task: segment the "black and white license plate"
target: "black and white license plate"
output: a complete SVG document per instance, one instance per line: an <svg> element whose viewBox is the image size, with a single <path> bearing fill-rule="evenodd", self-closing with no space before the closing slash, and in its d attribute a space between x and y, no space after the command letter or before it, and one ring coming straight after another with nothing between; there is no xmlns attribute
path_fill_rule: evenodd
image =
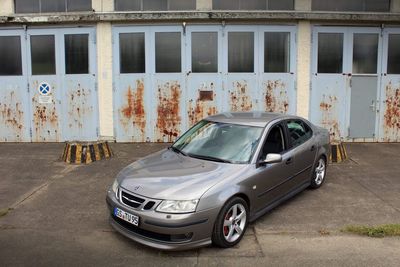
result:
<svg viewBox="0 0 400 267"><path fill-rule="evenodd" d="M136 226L140 225L139 224L139 217L137 216L124 211L116 207L114 209L114 215L119 218L128 222Z"/></svg>

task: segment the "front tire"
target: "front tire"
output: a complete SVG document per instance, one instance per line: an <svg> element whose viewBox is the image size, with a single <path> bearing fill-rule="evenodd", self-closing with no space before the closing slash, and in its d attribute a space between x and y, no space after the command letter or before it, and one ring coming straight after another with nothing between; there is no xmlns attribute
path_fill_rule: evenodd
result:
<svg viewBox="0 0 400 267"><path fill-rule="evenodd" d="M311 181L310 188L315 189L319 188L323 183L325 181L326 171L327 163L326 165L326 160L324 157L320 157L317 162L315 167L314 168L312 175Z"/></svg>
<svg viewBox="0 0 400 267"><path fill-rule="evenodd" d="M214 227L212 236L212 240L214 244L220 247L227 248L232 247L239 243L243 236L247 228L248 223L249 211L248 204L242 198L238 197L233 197L224 205L219 214L216 220Z"/></svg>

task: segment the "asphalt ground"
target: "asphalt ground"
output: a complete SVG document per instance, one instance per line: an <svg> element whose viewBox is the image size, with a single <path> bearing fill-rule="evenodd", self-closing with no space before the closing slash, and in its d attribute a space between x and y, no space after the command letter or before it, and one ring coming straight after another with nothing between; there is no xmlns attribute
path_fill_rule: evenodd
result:
<svg viewBox="0 0 400 267"><path fill-rule="evenodd" d="M209 247L183 252L165 252L142 246L115 232L108 224L108 212L105 202L105 195L115 176L122 168L138 158L166 147L166 144L110 144L114 154L114 158L87 165L69 165L59 161L63 150L63 144L0 144L0 266L206 266L400 266L400 237L373 238L344 233L339 230L348 225L374 225L400 222L400 144L346 144L350 159L344 163L329 165L326 183L319 190L306 190L273 210L250 225L244 238L239 245L231 249Z"/></svg>

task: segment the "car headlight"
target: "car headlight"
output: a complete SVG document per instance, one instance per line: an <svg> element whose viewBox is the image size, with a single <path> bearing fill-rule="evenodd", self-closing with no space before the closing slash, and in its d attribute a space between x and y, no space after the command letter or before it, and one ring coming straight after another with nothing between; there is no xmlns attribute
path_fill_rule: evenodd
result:
<svg viewBox="0 0 400 267"><path fill-rule="evenodd" d="M117 180L116 178L112 185L112 190L116 196L117 198L117 193L119 185Z"/></svg>
<svg viewBox="0 0 400 267"><path fill-rule="evenodd" d="M160 203L156 209L156 211L160 212L169 213L187 213L194 212L196 209L198 203L198 199L194 200L186 200L182 201L172 200L164 200Z"/></svg>

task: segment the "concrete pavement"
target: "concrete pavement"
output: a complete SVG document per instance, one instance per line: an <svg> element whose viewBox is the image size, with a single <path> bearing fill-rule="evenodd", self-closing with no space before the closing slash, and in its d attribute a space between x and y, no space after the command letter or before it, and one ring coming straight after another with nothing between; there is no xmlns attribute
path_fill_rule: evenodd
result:
<svg viewBox="0 0 400 267"><path fill-rule="evenodd" d="M58 161L63 149L63 144L0 144L0 210L12 208L8 213L0 218L0 262L2 266L86 266L90 265L111 266L158 266L248 266L256 264L263 266L340 266L400 266L400 237L372 238L341 233L340 229L349 224L379 224L400 222L400 144L356 144L346 145L351 160L343 164L329 166L326 183L319 190L307 190L262 217L249 227L245 237L237 247L228 250L210 247L184 252L162 252L136 244L115 232L108 224L108 213L105 203L105 192L119 170L136 159L163 148L166 144L111 144L115 155L111 160L97 162L86 166L68 165Z"/></svg>

